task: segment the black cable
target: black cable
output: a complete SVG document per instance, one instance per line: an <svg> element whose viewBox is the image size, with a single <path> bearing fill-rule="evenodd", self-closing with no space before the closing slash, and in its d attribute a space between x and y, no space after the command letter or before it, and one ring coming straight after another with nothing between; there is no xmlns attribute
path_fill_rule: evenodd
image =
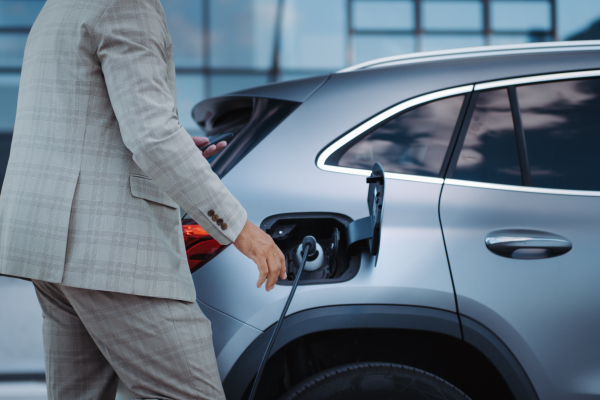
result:
<svg viewBox="0 0 600 400"><path fill-rule="evenodd" d="M295 292L307 259L308 255L313 255L316 250L316 240L311 236L306 236L303 241L302 244L303 259L294 281L291 291L283 310L277 323L258 370L249 398L249 400L253 400L257 390L265 365L280 329L283 321Z"/></svg>

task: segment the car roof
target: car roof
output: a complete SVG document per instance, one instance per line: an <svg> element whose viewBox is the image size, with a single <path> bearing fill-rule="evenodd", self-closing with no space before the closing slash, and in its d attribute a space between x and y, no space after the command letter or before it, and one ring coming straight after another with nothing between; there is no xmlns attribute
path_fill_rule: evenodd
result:
<svg viewBox="0 0 600 400"><path fill-rule="evenodd" d="M221 96L225 99L234 96L264 97L290 101L303 102L320 88L330 86L329 82L345 77L348 82L368 81L368 85L387 84L401 81L404 86L407 80L434 80L440 88L520 76L592 69L600 69L600 40L583 41L547 42L493 46L486 46L407 54L377 59L362 63L342 69L330 75L318 76L304 79L274 83L251 88ZM212 98L200 103L197 107L209 100L216 101Z"/></svg>
<svg viewBox="0 0 600 400"><path fill-rule="evenodd" d="M580 51L600 51L600 40L583 40L581 41L543 42L520 44L485 46L413 53L387 57L376 59L361 63L340 70L335 73L343 73L367 69L396 66L410 64L462 59L472 59L493 56L509 56L521 54L550 53Z"/></svg>

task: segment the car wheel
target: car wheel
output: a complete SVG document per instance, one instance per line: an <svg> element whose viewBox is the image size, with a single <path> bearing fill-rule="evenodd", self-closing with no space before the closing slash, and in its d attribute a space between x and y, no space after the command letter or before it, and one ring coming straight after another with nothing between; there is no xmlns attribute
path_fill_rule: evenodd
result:
<svg viewBox="0 0 600 400"><path fill-rule="evenodd" d="M332 368L318 373L297 384L281 397L280 400L323 400L327 399L360 400L374 399L381 400L431 400L435 399L446 400L469 400L468 396L446 381L430 373L418 369L398 364L372 362L345 365Z"/></svg>

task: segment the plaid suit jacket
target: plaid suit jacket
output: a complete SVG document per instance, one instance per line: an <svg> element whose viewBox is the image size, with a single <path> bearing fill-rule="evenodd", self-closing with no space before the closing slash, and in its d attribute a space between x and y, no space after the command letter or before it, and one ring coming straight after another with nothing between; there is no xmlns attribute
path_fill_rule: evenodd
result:
<svg viewBox="0 0 600 400"><path fill-rule="evenodd" d="M246 222L246 211L220 181L178 120L174 66L171 41L160 0L47 0L31 30L26 45L18 98L17 113L9 161L0 199L0 274L65 284L69 286L191 301L196 299L186 257L178 204L214 238L222 244L232 243ZM226 223L218 226L209 215L210 210Z"/></svg>

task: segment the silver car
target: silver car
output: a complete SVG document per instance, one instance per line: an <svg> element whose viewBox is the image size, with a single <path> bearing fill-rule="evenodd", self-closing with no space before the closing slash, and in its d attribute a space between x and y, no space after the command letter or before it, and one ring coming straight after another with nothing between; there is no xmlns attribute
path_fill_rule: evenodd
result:
<svg viewBox="0 0 600 400"><path fill-rule="evenodd" d="M235 134L228 147L211 161L212 167L247 210L249 219L270 234L286 256L289 277L269 292L255 288L257 273L253 263L234 248L222 247L191 220L184 219L184 234L200 306L212 323L214 345L228 400L246 399L298 267L297 248L306 234L316 237L321 255L303 275L259 384L257 399L600 399L600 257L596 250L600 249L600 40L473 48L391 57L357 65L330 75L258 87L200 102L191 114L208 136L226 132ZM373 213L367 206L367 177L376 161L385 169L384 211L380 230L362 236L359 224Z"/></svg>

